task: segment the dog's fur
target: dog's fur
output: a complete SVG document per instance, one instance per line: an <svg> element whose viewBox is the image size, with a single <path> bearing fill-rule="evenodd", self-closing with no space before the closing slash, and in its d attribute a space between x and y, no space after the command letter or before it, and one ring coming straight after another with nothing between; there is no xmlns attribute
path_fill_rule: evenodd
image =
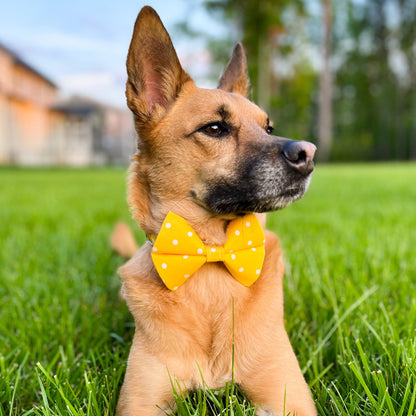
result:
<svg viewBox="0 0 416 416"><path fill-rule="evenodd" d="M270 135L271 129L267 115L246 98L249 85L243 48L238 44L216 90L199 89L182 69L168 34L153 8L144 7L137 18L127 60L127 102L134 115L136 129L139 135L138 152L133 158L128 194L134 217L146 234L157 234L167 213L171 211L185 218L205 244L224 245L228 221L247 212L263 212L282 208L302 196L308 187L312 166L305 173L294 169L282 155L282 148L287 140ZM260 278L250 287L245 287L232 278L222 263L207 263L175 292L169 291L158 276L151 259L151 246L148 242L135 253L136 247L125 229L119 228L113 241L127 255L134 255L120 270L123 286L122 292L135 320L136 328L125 378L117 408L117 416L158 415L173 399L170 377L179 381L184 391L201 387L201 372L208 387L221 387L231 379L233 330L235 343L234 379L252 401L272 414L283 415L283 410L302 416L316 416L315 407L284 328L282 283L283 269L282 253L276 236L266 230L266 255Z"/></svg>

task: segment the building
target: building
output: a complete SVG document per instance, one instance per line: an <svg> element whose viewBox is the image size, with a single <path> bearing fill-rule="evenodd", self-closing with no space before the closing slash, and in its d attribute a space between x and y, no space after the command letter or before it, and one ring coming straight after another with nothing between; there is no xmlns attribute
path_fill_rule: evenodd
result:
<svg viewBox="0 0 416 416"><path fill-rule="evenodd" d="M83 97L72 97L66 100L60 99L57 85L19 58L15 53L0 44L0 164L11 164L27 166L41 166L45 165L64 166L79 166L100 165L108 163L125 163L134 150L135 138L132 117L128 110L122 110L105 105Z"/></svg>
<svg viewBox="0 0 416 416"><path fill-rule="evenodd" d="M55 102L50 106L52 139L49 144L49 152L53 157L55 165L64 165L81 166L126 163L134 152L136 143L132 116L129 110L123 111L92 100L84 97L73 96L68 99Z"/></svg>

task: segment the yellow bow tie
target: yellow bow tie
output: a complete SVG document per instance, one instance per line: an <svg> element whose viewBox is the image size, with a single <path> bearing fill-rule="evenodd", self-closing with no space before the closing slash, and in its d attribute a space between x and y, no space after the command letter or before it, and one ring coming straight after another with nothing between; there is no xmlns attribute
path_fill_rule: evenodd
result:
<svg viewBox="0 0 416 416"><path fill-rule="evenodd" d="M227 231L227 242L222 246L210 246L203 243L189 224L181 217L173 213L169 212L153 245L152 258L159 275L166 286L171 290L175 290L180 286L196 271L207 262L223 262L234 278L245 286L249 286L255 282L260 274L264 259L265 252L264 243L264 233L255 215L251 214L236 219L230 222Z"/></svg>

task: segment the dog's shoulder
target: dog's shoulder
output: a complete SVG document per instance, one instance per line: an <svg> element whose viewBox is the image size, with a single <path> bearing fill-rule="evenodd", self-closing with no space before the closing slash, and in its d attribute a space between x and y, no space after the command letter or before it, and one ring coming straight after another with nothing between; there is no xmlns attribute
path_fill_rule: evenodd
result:
<svg viewBox="0 0 416 416"><path fill-rule="evenodd" d="M276 277L280 279L283 278L284 270L283 251L281 247L280 241L277 235L269 230L265 230L265 258L263 266L263 271L262 275L268 278L274 278Z"/></svg>
<svg viewBox="0 0 416 416"><path fill-rule="evenodd" d="M150 243L146 242L124 265L120 267L118 271L124 286L123 292L128 291L129 297L136 298L139 296L143 297L145 293L150 292L153 290L162 289L163 285L156 272L152 261L151 260L151 249L152 247Z"/></svg>
<svg viewBox="0 0 416 416"><path fill-rule="evenodd" d="M266 256L278 257L278 256L282 255L282 250L280 240L278 236L273 232L268 230L264 230L265 238L265 244Z"/></svg>

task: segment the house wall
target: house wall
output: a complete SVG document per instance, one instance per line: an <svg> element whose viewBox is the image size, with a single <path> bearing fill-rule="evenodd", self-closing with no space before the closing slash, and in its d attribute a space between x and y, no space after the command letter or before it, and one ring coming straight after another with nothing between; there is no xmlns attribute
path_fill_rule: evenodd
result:
<svg viewBox="0 0 416 416"><path fill-rule="evenodd" d="M66 100L70 107L56 107L58 96L58 88L36 71L22 61L15 55L0 45L0 164L77 166L101 165L107 163L126 163L135 150L135 136L132 116L130 112L113 108L78 97L75 101ZM74 101L82 109L85 103L90 109L86 112L73 110Z"/></svg>
<svg viewBox="0 0 416 416"><path fill-rule="evenodd" d="M10 151L11 141L10 136L9 109L7 95L12 83L12 73L11 75L12 62L11 57L0 48L0 120L0 163L9 162L11 150Z"/></svg>
<svg viewBox="0 0 416 416"><path fill-rule="evenodd" d="M52 112L52 121L51 136L49 152L49 164L57 166L66 165L79 167L84 166L89 166L93 164L93 125L89 117L84 117L70 116L57 112Z"/></svg>
<svg viewBox="0 0 416 416"><path fill-rule="evenodd" d="M33 165L44 164L46 157L45 150L48 146L49 133L51 128L51 119L49 107L57 97L57 88L39 75L15 60L13 56L0 48L0 163L15 163L27 165Z"/></svg>
<svg viewBox="0 0 416 416"><path fill-rule="evenodd" d="M8 163L10 158L10 152L9 148L10 144L9 140L6 140L6 136L7 122L8 119L6 111L7 111L6 106L6 101L4 96L0 93L0 163Z"/></svg>
<svg viewBox="0 0 416 416"><path fill-rule="evenodd" d="M106 147L109 161L115 163L122 163L128 161L137 150L137 139L134 127L133 117L130 111L126 109L125 111L111 108L106 108L104 116L104 123L105 139L104 143Z"/></svg>

